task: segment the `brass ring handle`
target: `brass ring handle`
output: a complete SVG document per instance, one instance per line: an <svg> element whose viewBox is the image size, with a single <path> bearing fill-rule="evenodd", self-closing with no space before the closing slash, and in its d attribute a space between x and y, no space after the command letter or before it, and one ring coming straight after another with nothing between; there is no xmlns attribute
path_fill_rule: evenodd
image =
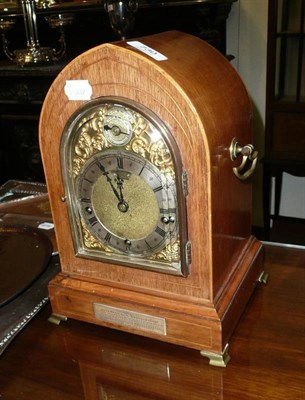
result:
<svg viewBox="0 0 305 400"><path fill-rule="evenodd" d="M244 180L250 177L253 173L255 169L257 162L258 156L258 152L254 150L253 144L248 144L244 146L240 146L236 138L233 138L229 149L230 155L231 160L233 161L241 155L242 155L242 160L241 164L237 167L233 167L233 172L239 179Z"/></svg>

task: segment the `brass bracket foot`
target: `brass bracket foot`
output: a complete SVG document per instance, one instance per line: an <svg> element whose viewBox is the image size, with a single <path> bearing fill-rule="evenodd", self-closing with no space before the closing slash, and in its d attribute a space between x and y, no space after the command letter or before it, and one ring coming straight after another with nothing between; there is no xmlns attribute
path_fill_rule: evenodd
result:
<svg viewBox="0 0 305 400"><path fill-rule="evenodd" d="M258 279L259 284L260 283L267 284L268 278L269 277L268 273L267 273L264 271L263 270Z"/></svg>
<svg viewBox="0 0 305 400"><path fill-rule="evenodd" d="M229 361L230 361L230 357L228 353L228 351L229 345L227 344L224 349L222 353L215 353L203 350L200 351L200 354L205 357L209 358L209 364L213 366L222 367L226 367Z"/></svg>
<svg viewBox="0 0 305 400"><path fill-rule="evenodd" d="M48 319L48 321L56 325L58 325L62 322L60 321L67 321L67 317L59 314L53 313Z"/></svg>

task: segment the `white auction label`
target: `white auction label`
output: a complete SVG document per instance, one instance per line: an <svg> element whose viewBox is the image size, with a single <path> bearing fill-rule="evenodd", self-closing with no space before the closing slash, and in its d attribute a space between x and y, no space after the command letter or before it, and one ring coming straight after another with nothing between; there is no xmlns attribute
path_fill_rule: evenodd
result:
<svg viewBox="0 0 305 400"><path fill-rule="evenodd" d="M138 41L129 41L126 43L133 47L149 56L158 61L163 61L168 59L167 57L157 51L142 43Z"/></svg>
<svg viewBox="0 0 305 400"><path fill-rule="evenodd" d="M67 80L66 83L64 90L69 100L90 100L92 95L92 88L88 80Z"/></svg>
<svg viewBox="0 0 305 400"><path fill-rule="evenodd" d="M41 229L45 229L46 231L50 231L49 230L54 228L54 224L50 222L43 222L37 226L39 227L37 228Z"/></svg>
<svg viewBox="0 0 305 400"><path fill-rule="evenodd" d="M50 230L54 228L54 224L49 222L42 222L44 223L40 223L38 226L39 229Z"/></svg>

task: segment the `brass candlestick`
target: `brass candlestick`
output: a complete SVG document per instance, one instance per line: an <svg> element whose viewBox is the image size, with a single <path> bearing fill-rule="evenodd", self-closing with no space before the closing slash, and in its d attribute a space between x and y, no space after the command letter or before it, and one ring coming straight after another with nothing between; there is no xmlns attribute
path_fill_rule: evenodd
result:
<svg viewBox="0 0 305 400"><path fill-rule="evenodd" d="M37 25L37 17L35 7L35 0L22 0L21 2L24 21L26 40L26 48L22 49L10 50L8 41L6 35L7 31L13 28L15 20L11 18L0 18L0 27L4 52L9 59L15 62L22 67L26 65L29 66L39 64L44 64L57 61L64 57L66 53L66 48L64 28L73 21L73 15L69 14L57 14L46 17L47 20L51 28L56 28L60 31L59 43L60 45L58 50L51 47L44 47L40 46Z"/></svg>

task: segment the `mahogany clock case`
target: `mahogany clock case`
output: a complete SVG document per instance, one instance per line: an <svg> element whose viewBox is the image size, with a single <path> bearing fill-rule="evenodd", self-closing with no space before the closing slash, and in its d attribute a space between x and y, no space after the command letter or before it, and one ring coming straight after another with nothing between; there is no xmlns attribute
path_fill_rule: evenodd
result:
<svg viewBox="0 0 305 400"><path fill-rule="evenodd" d="M56 78L45 99L40 120L40 145L61 263L61 273L48 285L53 313L158 339L217 354L222 353L262 272L262 246L251 234L251 181L238 179L232 170L241 160L232 161L230 157L230 144L235 136L241 144L250 143L252 138L252 112L251 103L242 81L230 63L216 50L200 39L180 32L173 31L136 39L143 45L167 58L159 61L125 41L103 44L78 56ZM69 120L88 102L105 96L131 100L154 113L166 126L174 138L187 179L186 213L187 223L182 225L191 246L188 253L191 258L186 277L106 261L77 256L73 240L63 174L65 167L60 160L62 136ZM66 81L87 81L92 89L90 100L71 100L65 93ZM112 318L105 318L103 312L108 306L112 312ZM155 328L159 323L163 328Z"/></svg>

